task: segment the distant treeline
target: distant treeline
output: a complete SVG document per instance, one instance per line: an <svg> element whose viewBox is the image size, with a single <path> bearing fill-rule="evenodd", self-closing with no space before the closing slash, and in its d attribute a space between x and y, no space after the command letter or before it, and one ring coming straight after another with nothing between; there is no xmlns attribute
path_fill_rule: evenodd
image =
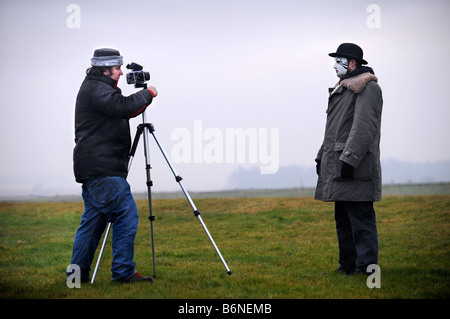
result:
<svg viewBox="0 0 450 319"><path fill-rule="evenodd" d="M189 191L191 198L246 198L269 197L314 197L315 188L310 187L308 188L265 189L240 189L205 192L197 192ZM396 195L401 195L405 196L412 195L450 195L450 183L431 183L427 184L389 184L383 186L383 196ZM0 201L33 202L59 202L82 201L81 194L78 196L71 195L63 196L42 196L34 195L10 197L0 197ZM179 191L164 192L152 191L152 199L163 199L186 198L180 189ZM147 193L134 193L135 200L146 200L148 197Z"/></svg>
<svg viewBox="0 0 450 319"><path fill-rule="evenodd" d="M207 192L189 192L192 198L239 198L262 197L310 197L314 196L315 188L290 188L286 189L241 189ZM383 196L392 195L450 195L450 183L432 183L428 184L401 184L383 185ZM177 192L158 192L152 193L152 198L158 199L175 198L183 198L184 194L181 191ZM139 194L135 194L135 199L147 199L147 193L141 193Z"/></svg>

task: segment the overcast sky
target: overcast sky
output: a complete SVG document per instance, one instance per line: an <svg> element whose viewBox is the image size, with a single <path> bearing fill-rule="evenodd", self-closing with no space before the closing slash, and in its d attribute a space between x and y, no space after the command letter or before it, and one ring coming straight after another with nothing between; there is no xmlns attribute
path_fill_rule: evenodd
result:
<svg viewBox="0 0 450 319"><path fill-rule="evenodd" d="M387 1L302 1L298 0L160 1L94 1L90 0L50 1L0 0L1 77L0 120L0 195L37 192L51 189L60 193L79 192L81 186L73 181L72 154L74 143L74 109L76 96L95 49L105 47L117 48L124 57L124 65L133 62L141 63L151 75L150 84L157 87L159 94L147 111L147 120L155 125L157 135L169 156L173 155L174 165L189 191L224 189L230 174L240 168L263 167L270 157L264 157L264 143L279 167L293 165L312 167L323 137L329 88L337 82L330 54L343 42L354 42L363 48L365 58L378 76L384 99L381 157L418 162L450 160L449 133L449 65L448 60L450 23L448 17L450 1ZM226 133L239 128L255 133L258 145L247 145L246 152L257 149L256 160L251 161L247 154L242 164L237 161L238 146L232 147L235 157L227 161ZM154 191L175 190L179 188L155 143L150 139ZM145 190L144 158L141 143L128 178L134 191ZM119 84L126 96L137 90L122 77ZM207 156L212 148L223 153L223 163ZM187 161L188 134L191 139L191 163ZM141 118L131 119L132 137Z"/></svg>

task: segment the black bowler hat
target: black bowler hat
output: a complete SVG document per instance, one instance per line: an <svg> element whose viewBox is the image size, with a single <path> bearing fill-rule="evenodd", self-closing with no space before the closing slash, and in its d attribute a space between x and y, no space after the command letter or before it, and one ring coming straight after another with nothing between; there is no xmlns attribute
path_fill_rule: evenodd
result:
<svg viewBox="0 0 450 319"><path fill-rule="evenodd" d="M340 45L335 53L330 53L329 56L334 57L344 57L349 59L353 59L362 64L368 64L368 62L363 59L363 51L358 45L351 43L344 43Z"/></svg>

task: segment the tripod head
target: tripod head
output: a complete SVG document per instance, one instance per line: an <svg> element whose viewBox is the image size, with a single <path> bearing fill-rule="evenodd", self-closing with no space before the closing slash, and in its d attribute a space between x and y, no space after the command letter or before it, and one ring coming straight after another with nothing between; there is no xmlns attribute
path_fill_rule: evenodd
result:
<svg viewBox="0 0 450 319"><path fill-rule="evenodd" d="M142 88L147 89L147 84L145 83L137 83L133 86L136 88Z"/></svg>

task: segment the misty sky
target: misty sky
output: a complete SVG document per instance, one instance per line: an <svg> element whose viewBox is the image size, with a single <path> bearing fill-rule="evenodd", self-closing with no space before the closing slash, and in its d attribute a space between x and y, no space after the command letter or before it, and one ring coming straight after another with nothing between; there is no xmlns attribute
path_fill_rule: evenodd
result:
<svg viewBox="0 0 450 319"><path fill-rule="evenodd" d="M81 186L74 181L72 166L72 153L74 145L74 113L75 99L94 50L103 47L117 48L124 58L123 72L127 73L125 65L132 62L142 64L151 75L150 84L157 87L159 94L147 111L147 120L155 125L157 136L170 156L180 141L175 138L176 132L188 132L202 142L203 151L209 142L204 132L221 133L225 139L227 129L254 129L262 139L261 131L274 129L279 132L279 166L297 165L314 167L314 159L323 137L329 87L338 82L328 53L335 51L341 42L355 42L363 48L365 58L378 76L384 99L382 126L381 157L418 162L450 160L449 133L449 65L448 60L450 23L448 17L450 1L440 1L319 1L282 0L196 1L167 0L155 1L50 1L0 0L1 77L0 130L2 155L0 159L0 195L37 193L51 190L55 193L79 193ZM177 161L174 165L188 190L219 190L224 188L231 173L241 168L261 167L260 161L209 163L204 157L195 163L192 142L192 163ZM178 186L155 143L150 139L152 175L155 191L178 190ZM141 144L130 172L129 181L134 192L145 190L144 158ZM137 90L122 78L118 84L126 96ZM132 137L141 118L131 119ZM67 9L72 3L80 9L78 18L71 15L77 12ZM381 9L376 17L370 3Z"/></svg>

